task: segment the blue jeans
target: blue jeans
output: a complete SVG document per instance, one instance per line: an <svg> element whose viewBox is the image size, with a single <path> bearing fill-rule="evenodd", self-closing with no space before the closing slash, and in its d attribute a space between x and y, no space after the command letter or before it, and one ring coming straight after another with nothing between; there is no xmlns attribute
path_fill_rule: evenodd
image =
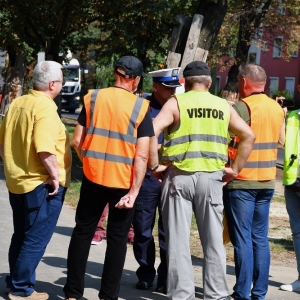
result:
<svg viewBox="0 0 300 300"><path fill-rule="evenodd" d="M285 186L284 194L285 196L287 212L288 212L290 221L290 225L292 233L294 247L297 263L297 268L299 278L300 276L300 192L299 188L295 188L292 186Z"/></svg>
<svg viewBox="0 0 300 300"><path fill-rule="evenodd" d="M36 282L35 277L35 270L42 257L54 231L63 204L66 188L60 186L57 195L53 196L47 195L53 188L49 185L41 184L32 191L24 194L16 194L9 192L9 198L13 213L13 220L14 232L12 236L9 251L9 258L10 274L6 278L7 287L11 287L11 294L17 295L23 297L31 295L34 291L34 286Z"/></svg>
<svg viewBox="0 0 300 300"><path fill-rule="evenodd" d="M224 189L223 194L224 208L227 216L229 233L231 241L234 247L235 270L236 276L236 283L233 289L234 291L232 298L242 300L264 300L268 289L268 281L270 262L270 252L268 238L268 223L270 204L274 191L273 189Z"/></svg>

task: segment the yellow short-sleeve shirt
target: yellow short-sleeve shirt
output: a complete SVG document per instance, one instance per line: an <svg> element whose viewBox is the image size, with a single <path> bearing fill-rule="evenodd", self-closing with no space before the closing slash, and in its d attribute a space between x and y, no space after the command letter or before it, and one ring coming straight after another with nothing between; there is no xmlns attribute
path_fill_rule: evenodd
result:
<svg viewBox="0 0 300 300"><path fill-rule="evenodd" d="M72 160L69 136L57 113L57 107L52 98L42 92L30 90L28 94L15 99L11 104L2 122L0 130L0 144L4 146L4 168L8 190L13 193L20 194L32 191L40 184L46 181L49 176L49 174L43 163L38 155L39 152L47 152L56 155L59 171L59 182L61 186L68 187L70 184L71 168Z"/></svg>

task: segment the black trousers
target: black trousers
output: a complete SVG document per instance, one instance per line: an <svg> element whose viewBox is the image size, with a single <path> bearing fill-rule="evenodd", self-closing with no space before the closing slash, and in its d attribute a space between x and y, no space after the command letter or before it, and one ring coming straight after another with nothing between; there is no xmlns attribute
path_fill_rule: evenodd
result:
<svg viewBox="0 0 300 300"><path fill-rule="evenodd" d="M157 279L157 287L160 287L166 283L167 277L167 273L166 250L164 232L161 214L161 206L160 202L161 194L161 184L157 179L150 175L146 175L136 200L135 211L132 224L134 229L134 239L133 248L135 257L139 265L139 267L136 272L138 279L152 284L156 275L155 262L156 256L154 239L152 234L156 218L156 212L158 207L159 218L158 221L158 239L160 251L160 263L157 269L158 278Z"/></svg>
<svg viewBox="0 0 300 300"><path fill-rule="evenodd" d="M118 189L105 187L94 183L90 181L84 176L82 182L79 201L76 212L76 225L73 231L68 251L67 268L67 282L63 289L66 297L79 299L83 296L84 286L84 278L91 242L98 222L107 203L109 203L109 214L107 224L107 246L99 295L99 299L112 300L117 300L118 298L121 278L127 250L127 237L133 217L134 209L121 209L115 208L115 204L119 201L121 197L127 194L128 190L124 189Z"/></svg>

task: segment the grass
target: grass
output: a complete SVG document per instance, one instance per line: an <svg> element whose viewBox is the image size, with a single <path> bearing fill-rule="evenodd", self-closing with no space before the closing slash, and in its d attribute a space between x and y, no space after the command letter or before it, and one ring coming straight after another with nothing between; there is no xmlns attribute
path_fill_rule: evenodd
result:
<svg viewBox="0 0 300 300"><path fill-rule="evenodd" d="M280 254L281 253L288 251L294 251L294 248L292 239L269 239L270 248L271 252L275 252Z"/></svg>
<svg viewBox="0 0 300 300"><path fill-rule="evenodd" d="M285 199L284 196L280 196L277 195L273 196L272 201L275 202L285 203Z"/></svg>

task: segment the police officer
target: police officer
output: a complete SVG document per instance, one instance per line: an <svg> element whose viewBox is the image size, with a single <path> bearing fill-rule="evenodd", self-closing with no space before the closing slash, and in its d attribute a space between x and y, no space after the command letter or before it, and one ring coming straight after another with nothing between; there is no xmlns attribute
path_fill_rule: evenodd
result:
<svg viewBox="0 0 300 300"><path fill-rule="evenodd" d="M161 215L160 201L161 193L161 183L155 178L151 174L149 169L146 174L138 196L136 200L136 207L133 220L133 224L135 235L133 247L135 257L139 265L136 273L139 280L136 284L136 288L144 290L153 286L153 282L156 274L156 270L154 266L155 262L155 243L152 233L155 222L157 207L159 212L158 227L158 235L160 251L160 256L161 262L157 270L158 276L156 290L157 292L166 293L167 266L166 263L166 252L163 227ZM153 78L153 93L146 98L150 101L150 105L152 120L156 117L162 107L175 92L176 88L181 86L178 79L178 75L180 68L174 68L155 71L149 73ZM159 136L159 148L163 141L163 135Z"/></svg>

